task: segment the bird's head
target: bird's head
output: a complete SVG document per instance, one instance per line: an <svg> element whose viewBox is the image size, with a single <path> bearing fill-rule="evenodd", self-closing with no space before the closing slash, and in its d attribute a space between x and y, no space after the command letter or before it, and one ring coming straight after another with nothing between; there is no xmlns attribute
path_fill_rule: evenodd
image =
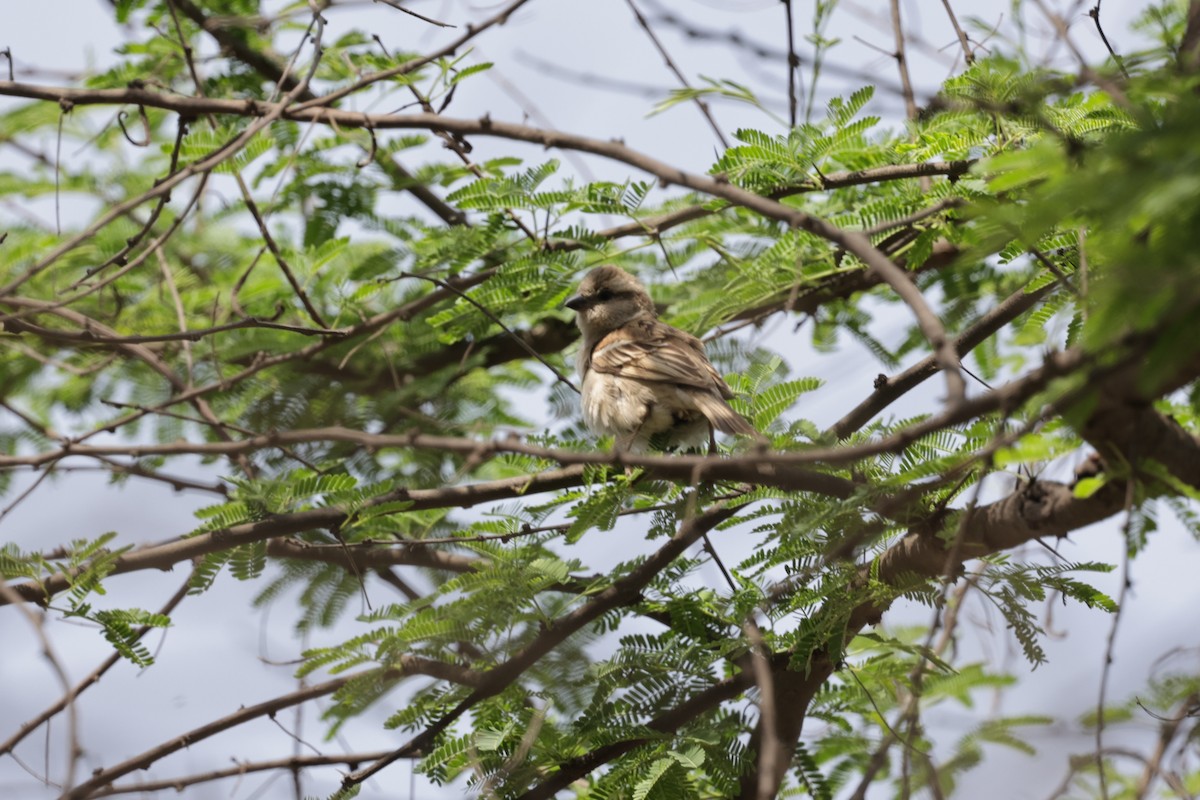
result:
<svg viewBox="0 0 1200 800"><path fill-rule="evenodd" d="M584 278L577 293L565 302L566 307L575 311L577 324L585 336L596 338L642 317L654 318L656 314L653 302L640 281L634 276L614 265L603 265L591 270Z"/></svg>

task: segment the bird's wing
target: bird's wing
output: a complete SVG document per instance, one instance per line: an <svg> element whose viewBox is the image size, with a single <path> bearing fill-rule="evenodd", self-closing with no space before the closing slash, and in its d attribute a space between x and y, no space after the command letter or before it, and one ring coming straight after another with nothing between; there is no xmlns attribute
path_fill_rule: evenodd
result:
<svg viewBox="0 0 1200 800"><path fill-rule="evenodd" d="M597 343L591 354L590 367L600 372L638 380L675 384L710 392L714 391L722 397L731 397L733 393L707 359L702 342L692 335L655 320L639 320L611 332Z"/></svg>

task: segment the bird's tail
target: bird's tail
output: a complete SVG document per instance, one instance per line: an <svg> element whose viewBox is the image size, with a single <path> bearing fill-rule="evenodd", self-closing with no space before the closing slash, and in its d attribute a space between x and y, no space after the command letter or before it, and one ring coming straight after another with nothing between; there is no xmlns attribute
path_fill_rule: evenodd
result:
<svg viewBox="0 0 1200 800"><path fill-rule="evenodd" d="M749 436L759 440L765 439L751 423L731 408L725 401L714 394L706 392L697 392L692 395L696 405L715 429L724 433Z"/></svg>

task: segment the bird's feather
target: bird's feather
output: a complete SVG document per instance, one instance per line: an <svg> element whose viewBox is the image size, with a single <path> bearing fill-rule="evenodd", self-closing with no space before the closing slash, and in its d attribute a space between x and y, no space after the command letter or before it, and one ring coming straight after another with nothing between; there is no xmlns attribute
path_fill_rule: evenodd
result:
<svg viewBox="0 0 1200 800"><path fill-rule="evenodd" d="M761 435L753 425L729 406L724 400L715 396L709 392L692 392L692 398L699 410L717 430L729 434L739 434L761 439Z"/></svg>
<svg viewBox="0 0 1200 800"><path fill-rule="evenodd" d="M733 393L705 356L702 342L692 335L655 320L641 319L613 331L600 340L592 351L589 367L600 372L636 380L668 383L704 391L715 391L722 398L732 397Z"/></svg>

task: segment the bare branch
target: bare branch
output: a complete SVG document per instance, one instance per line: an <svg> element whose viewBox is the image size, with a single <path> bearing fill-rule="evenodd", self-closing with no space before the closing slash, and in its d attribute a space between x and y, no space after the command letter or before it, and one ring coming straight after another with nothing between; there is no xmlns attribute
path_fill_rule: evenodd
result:
<svg viewBox="0 0 1200 800"><path fill-rule="evenodd" d="M782 0L785 8L785 22L787 30L788 103L789 107L789 124L795 129L798 119L798 74L801 62L796 50L792 0Z"/></svg>
<svg viewBox="0 0 1200 800"><path fill-rule="evenodd" d="M68 789L74 785L76 769L82 752L79 741L79 726L75 698L76 692L72 687L62 661L44 628L43 611L28 609L26 602L4 577L0 575L0 599L6 604L13 604L33 629L35 635L41 646L41 651L64 692L62 706L67 712L66 740L67 760L62 786ZM23 738L23 733L18 731L16 742ZM4 752L11 754L12 747L8 747Z"/></svg>
<svg viewBox="0 0 1200 800"><path fill-rule="evenodd" d="M156 781L144 781L107 787L94 792L91 797L99 798L125 794L148 793L170 790L178 792L187 787L232 777L238 778L258 772L277 770L299 771L321 766L346 765L355 769L359 764L380 758L387 751L374 751L333 755L293 756L274 760L251 762L236 762L235 766L224 769Z"/></svg>
<svg viewBox="0 0 1200 800"><path fill-rule="evenodd" d="M639 25L645 32L669 69L687 90L692 88L687 80L650 26L648 22L637 7L633 0L626 0L626 3L634 14ZM711 128L724 148L728 149L729 143L720 127L716 122L707 103L700 97L696 96L694 101Z"/></svg>
<svg viewBox="0 0 1200 800"><path fill-rule="evenodd" d="M373 2L381 2L404 13L412 16L435 26L443 28L455 28L457 26L442 22L436 20L418 13L401 5L399 0L373 0Z"/></svg>
<svg viewBox="0 0 1200 800"><path fill-rule="evenodd" d="M892 24L895 50L891 55L895 59L899 73L902 93L905 103L908 120L915 120L919 112L909 74L905 46L906 40L902 25L899 0L890 0L890 12Z"/></svg>
<svg viewBox="0 0 1200 800"><path fill-rule="evenodd" d="M1098 33L1106 48L1126 80L1130 80L1130 75L1124 64L1123 60L1116 52L1110 43L1103 29L1100 18L1102 0L1097 0L1096 5L1088 11L1088 16L1092 18Z"/></svg>
<svg viewBox="0 0 1200 800"><path fill-rule="evenodd" d="M966 64L969 65L973 64L975 60L975 56L967 36L959 24L959 23L949 0L942 0L945 10L961 46Z"/></svg>
<svg viewBox="0 0 1200 800"><path fill-rule="evenodd" d="M356 673L311 686L249 707L244 707L233 713L180 735L111 767L95 771L90 779L64 794L62 800L81 800L106 787L114 781L137 770L145 769L166 756L251 720L269 715L316 698L330 695L351 681L361 679L367 673ZM382 679L393 680L412 675L430 675L449 680L474 681L472 671L428 659L402 655L397 660L397 666L379 672Z"/></svg>
<svg viewBox="0 0 1200 800"><path fill-rule="evenodd" d="M33 731L68 707L79 695L98 682L109 669L121 660L120 653L113 652L86 677L70 688L60 699L33 718L22 723L18 731L6 740L0 743L0 755L11 753L16 746ZM187 594L190 581L185 581L160 609L158 613L165 616L170 615ZM155 627L151 626L142 626L134 634L133 641L139 641Z"/></svg>

